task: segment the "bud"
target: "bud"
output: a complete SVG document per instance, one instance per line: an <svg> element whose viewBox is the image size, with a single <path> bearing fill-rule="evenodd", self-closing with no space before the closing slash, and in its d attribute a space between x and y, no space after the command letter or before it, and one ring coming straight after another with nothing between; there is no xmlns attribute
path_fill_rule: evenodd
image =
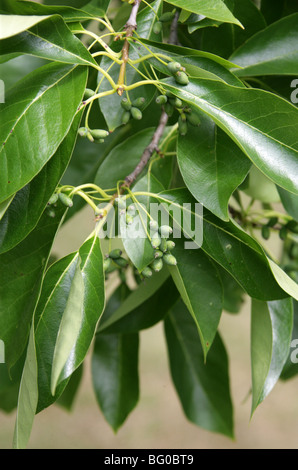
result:
<svg viewBox="0 0 298 470"><path fill-rule="evenodd" d="M166 238L162 238L161 241L160 247L159 247L161 251L165 253L167 250L167 242Z"/></svg>
<svg viewBox="0 0 298 470"><path fill-rule="evenodd" d="M270 229L267 225L263 225L265 226L262 226L261 232L262 236L265 240L268 240L270 236Z"/></svg>
<svg viewBox="0 0 298 470"><path fill-rule="evenodd" d="M87 88L86 88L83 99L84 101L92 97L96 94L94 90Z"/></svg>
<svg viewBox="0 0 298 470"><path fill-rule="evenodd" d="M113 259L114 260L120 258L122 254L122 250L118 249L116 249L112 250L109 254L109 257Z"/></svg>
<svg viewBox="0 0 298 470"><path fill-rule="evenodd" d="M124 110L126 111L130 111L131 107L131 104L127 98L123 98L121 101L121 105Z"/></svg>
<svg viewBox="0 0 298 470"><path fill-rule="evenodd" d="M201 121L199 116L196 113L192 112L186 114L186 118L189 123L194 126L198 126L199 125Z"/></svg>
<svg viewBox="0 0 298 470"><path fill-rule="evenodd" d="M113 259L113 262L119 266L120 267L124 268L128 265L128 261L124 258L122 257L118 257L120 258Z"/></svg>
<svg viewBox="0 0 298 470"><path fill-rule="evenodd" d="M151 240L151 244L154 249L160 248L159 247L161 243L161 238L158 233L157 231L153 236Z"/></svg>
<svg viewBox="0 0 298 470"><path fill-rule="evenodd" d="M121 118L122 124L126 125L129 122L131 115L129 111L124 111Z"/></svg>
<svg viewBox="0 0 298 470"><path fill-rule="evenodd" d="M150 229L155 232L157 232L159 228L158 222L154 220L151 220L149 223Z"/></svg>
<svg viewBox="0 0 298 470"><path fill-rule="evenodd" d="M170 240L168 240L167 243L167 251L171 251L175 248L175 244L174 241Z"/></svg>
<svg viewBox="0 0 298 470"><path fill-rule="evenodd" d="M163 256L163 252L159 250L156 250L154 254L154 258L157 259L162 258Z"/></svg>
<svg viewBox="0 0 298 470"><path fill-rule="evenodd" d="M166 12L161 15L159 19L160 22L171 22L174 18L175 14L175 10L171 12Z"/></svg>
<svg viewBox="0 0 298 470"><path fill-rule="evenodd" d="M167 65L167 67L169 71L172 74L176 74L179 70L180 72L181 66L182 65L178 62L169 62Z"/></svg>
<svg viewBox="0 0 298 470"><path fill-rule="evenodd" d="M68 207L72 207L73 206L73 202L71 198L64 193L59 193L59 198L64 205Z"/></svg>
<svg viewBox="0 0 298 470"><path fill-rule="evenodd" d="M268 227L272 227L278 223L278 217L271 217L268 222L267 225Z"/></svg>
<svg viewBox="0 0 298 470"><path fill-rule="evenodd" d="M178 121L178 129L181 136L185 136L186 135L188 130L188 126L186 121L183 116L185 116L183 112L183 115L180 115Z"/></svg>
<svg viewBox="0 0 298 470"><path fill-rule="evenodd" d="M174 76L177 83L181 85L188 85L189 81L189 79L186 73L182 71L178 71Z"/></svg>
<svg viewBox="0 0 298 470"><path fill-rule="evenodd" d="M156 103L160 105L165 105L167 102L167 96L165 95L159 95L156 99Z"/></svg>
<svg viewBox="0 0 298 470"><path fill-rule="evenodd" d="M103 139L109 135L109 132L105 130L101 129L96 129L94 130L90 130L90 132L93 138L97 140L102 139Z"/></svg>
<svg viewBox="0 0 298 470"><path fill-rule="evenodd" d="M126 221L127 225L132 225L133 221L133 216L131 214L127 213L126 216Z"/></svg>
<svg viewBox="0 0 298 470"><path fill-rule="evenodd" d="M141 120L142 118L142 114L141 110L136 107L132 107L130 111L133 118L133 119L137 120Z"/></svg>
<svg viewBox="0 0 298 470"><path fill-rule="evenodd" d="M138 108L142 108L144 106L145 102L145 98L144 97L140 97L136 99L132 102L132 106Z"/></svg>
<svg viewBox="0 0 298 470"><path fill-rule="evenodd" d="M175 257L172 255L168 253L166 253L163 258L164 262L169 265L172 266L173 266L177 265L177 261Z"/></svg>
<svg viewBox="0 0 298 470"><path fill-rule="evenodd" d="M155 23L153 27L153 31L156 35L160 34L162 30L162 26L163 26L161 22L159 21L155 22Z"/></svg>
<svg viewBox="0 0 298 470"><path fill-rule="evenodd" d="M159 228L159 232L161 236L161 237L166 238L168 238L170 234L174 233L173 232L173 230L170 226L166 225L164 225Z"/></svg>
<svg viewBox="0 0 298 470"><path fill-rule="evenodd" d="M127 213L133 216L134 215L136 214L136 207L132 204L130 205L129 205L127 209Z"/></svg>
<svg viewBox="0 0 298 470"><path fill-rule="evenodd" d="M152 263L151 266L153 270L153 271L158 272L162 270L163 266L163 262L162 258L157 258L159 259L155 259Z"/></svg>
<svg viewBox="0 0 298 470"><path fill-rule="evenodd" d="M170 98L170 100L169 100L173 107L178 108L182 108L183 106L183 101L176 97L174 98Z"/></svg>
<svg viewBox="0 0 298 470"><path fill-rule="evenodd" d="M80 136L81 137L87 137L88 131L89 130L85 127L82 127L78 129L78 133Z"/></svg>
<svg viewBox="0 0 298 470"><path fill-rule="evenodd" d="M48 206L49 205L55 204L58 200L58 196L59 197L57 193L54 193L51 197L48 202Z"/></svg>
<svg viewBox="0 0 298 470"><path fill-rule="evenodd" d="M151 269L149 267L145 267L142 271L141 273L145 278L149 278L151 277L153 273Z"/></svg>

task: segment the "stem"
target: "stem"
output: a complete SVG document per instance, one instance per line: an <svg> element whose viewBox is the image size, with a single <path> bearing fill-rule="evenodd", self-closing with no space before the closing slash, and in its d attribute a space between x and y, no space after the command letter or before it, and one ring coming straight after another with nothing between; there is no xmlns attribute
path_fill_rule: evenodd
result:
<svg viewBox="0 0 298 470"><path fill-rule="evenodd" d="M170 33L168 43L170 44L177 45L179 44L178 35L178 31L177 33L178 27L178 21L180 13L181 12L177 11L171 24Z"/></svg>
<svg viewBox="0 0 298 470"><path fill-rule="evenodd" d="M155 131L152 139L150 143L146 148L143 153L140 161L132 173L129 174L125 179L124 185L128 188L132 184L143 170L147 164L154 152L158 150L158 145L163 133L168 121L168 116L163 109L161 116L158 126Z"/></svg>

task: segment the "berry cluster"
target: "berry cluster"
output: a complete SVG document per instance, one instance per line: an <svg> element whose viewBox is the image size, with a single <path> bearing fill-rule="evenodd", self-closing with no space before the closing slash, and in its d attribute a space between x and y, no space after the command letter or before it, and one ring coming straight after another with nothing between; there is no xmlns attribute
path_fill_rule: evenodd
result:
<svg viewBox="0 0 298 470"><path fill-rule="evenodd" d="M60 192L58 193L54 193L49 200L47 206L47 212L48 216L54 218L56 214L54 208L58 206L57 205L58 200L60 200L63 205L69 208L73 206L73 202L71 198L65 193L64 192Z"/></svg>
<svg viewBox="0 0 298 470"><path fill-rule="evenodd" d="M138 98L132 102L130 102L128 98L125 98L121 100L121 106L124 110L122 116L121 121L122 119L122 124L127 124L131 118L135 119L136 120L141 120L143 116L142 114L142 110L144 106L145 102L145 98L144 97L140 97Z"/></svg>
<svg viewBox="0 0 298 470"><path fill-rule="evenodd" d="M295 220L291 220L285 224L280 224L280 227L278 227L279 232L279 236L281 240L285 240L287 236L288 232L296 233L297 235L298 231L298 224ZM278 223L279 222L278 217L271 217L266 224L262 226L261 231L262 237L266 240L270 239L271 232L271 228L275 228Z"/></svg>
<svg viewBox="0 0 298 470"><path fill-rule="evenodd" d="M167 23L171 22L174 18L176 10L171 11L173 12L166 12L161 15L159 19L154 25L153 32L158 35L159 34L161 33L164 24Z"/></svg>

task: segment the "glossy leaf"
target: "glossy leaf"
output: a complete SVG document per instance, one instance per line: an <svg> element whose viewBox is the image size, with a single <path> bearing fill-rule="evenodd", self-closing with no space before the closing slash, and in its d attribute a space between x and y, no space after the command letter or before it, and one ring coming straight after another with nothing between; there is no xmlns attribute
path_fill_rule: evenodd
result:
<svg viewBox="0 0 298 470"><path fill-rule="evenodd" d="M298 221L298 197L292 193L289 192L282 188L278 187L277 188L278 192L282 203L285 209L294 219Z"/></svg>
<svg viewBox="0 0 298 470"><path fill-rule="evenodd" d="M215 264L206 256L202 250L190 250L184 248L184 239L175 239L176 245L174 251L175 258L177 259L177 266L169 267L170 272L183 300L194 320L198 330L205 359L215 337L222 311L223 303L223 294L222 285Z"/></svg>
<svg viewBox="0 0 298 470"><path fill-rule="evenodd" d="M296 46L298 39L298 13L285 17L258 33L250 39L229 58L243 69L236 70L237 76L247 76L270 75L274 74L281 75L296 75L298 71L298 51Z"/></svg>
<svg viewBox="0 0 298 470"><path fill-rule="evenodd" d="M5 54L16 53L33 55L41 58L65 63L96 66L96 62L88 51L79 39L71 33L69 29L61 18L57 15L48 17L44 20L41 16L36 18L42 18L38 24L33 27L0 42L0 53ZM7 16L2 16L7 21Z"/></svg>
<svg viewBox="0 0 298 470"><path fill-rule="evenodd" d="M169 3L174 5L179 8L183 8L185 10L190 11L194 13L203 15L209 18L225 22L237 24L237 25L241 26L241 23L233 16L232 12L228 9L223 0L165 0Z"/></svg>
<svg viewBox="0 0 298 470"><path fill-rule="evenodd" d="M101 334L130 333L137 332L151 327L163 319L166 314L179 298L178 292L173 282L166 269L163 269L160 273L156 274L150 279L133 291L117 306L113 303L113 308L103 314L98 330ZM115 295L120 294L121 285L118 289L119 293L115 291Z"/></svg>
<svg viewBox="0 0 298 470"><path fill-rule="evenodd" d="M1 111L0 139L2 143L0 154L1 158L0 171L0 183L1 187L0 202L6 199L27 184L42 168L53 155L69 130L83 95L86 86L87 68L52 63L41 68L26 77L8 92L5 104L0 105ZM58 114L57 109L61 110Z"/></svg>
<svg viewBox="0 0 298 470"><path fill-rule="evenodd" d="M199 339L198 331L195 322L180 301L165 318L165 329L170 366L172 378L185 414L190 421L207 430L233 437L233 411L229 387L228 357L219 334L217 334L212 347L208 355L207 363L205 363L204 354Z"/></svg>
<svg viewBox="0 0 298 470"><path fill-rule="evenodd" d="M149 8L148 6L139 12L137 17L138 29L138 35L145 38L155 39L159 39L160 35L156 36L153 30L154 25L162 11L162 0L155 0ZM121 98L116 94L110 96L104 97L99 100L99 106L106 120L109 130L112 131L122 124L122 119L123 110L120 105ZM131 100L137 99L139 97L144 97L147 104L151 101L155 93L155 88L150 86L138 87L134 90L131 90L129 96ZM109 58L104 57L101 62L101 67L108 71L115 83L118 82L120 67L116 64L111 67L112 63ZM140 76L137 70L142 68L138 63L133 67L127 65L126 72L126 85L132 84L139 80ZM100 88L103 92L112 88L107 79L102 80L103 76L99 72L98 80L102 81ZM139 59L138 53L131 46L129 55L131 60ZM121 43L116 50L121 51L122 45ZM141 45L136 47L141 49Z"/></svg>
<svg viewBox="0 0 298 470"><path fill-rule="evenodd" d="M298 284L287 275L273 260L269 259L269 263L272 271L278 283L282 288L284 291L288 293L288 295L292 297L298 301Z"/></svg>
<svg viewBox="0 0 298 470"><path fill-rule="evenodd" d="M282 300L266 303L253 300L252 305L251 330L251 350L252 384L252 415L256 408L265 398L273 388L278 380L289 353L292 333L293 321L293 315L292 300L288 298Z"/></svg>
<svg viewBox="0 0 298 470"><path fill-rule="evenodd" d="M183 189L177 189L164 192L157 196L159 200L165 203L165 209L169 203L168 208L171 209L171 204L183 210L183 204L188 204L185 210L192 210L195 214L192 219L192 223L197 222L199 228L203 223L203 239L202 250L231 274L250 296L262 300L273 300L286 297L286 292L281 288L273 275L269 261L266 257L262 248L256 241L241 229L233 222L224 222L206 210L204 210L203 218L199 213L195 211L195 201L187 190ZM182 228L184 235L194 239L194 235L189 228L189 224L183 223ZM174 215L174 219L177 225L181 225L180 215L178 210ZM201 237L196 243L200 247ZM287 278L286 274L281 270Z"/></svg>
<svg viewBox="0 0 298 470"><path fill-rule="evenodd" d="M65 207L61 205L57 210L55 219L48 216L47 212L44 213L34 230L19 244L11 250L5 253L0 256L0 335L6 346L6 359L9 367L16 363L25 348L28 338L31 320L34 308L39 296L40 288L44 272L51 249L54 237L60 225L61 220L65 213Z"/></svg>
<svg viewBox="0 0 298 470"><path fill-rule="evenodd" d="M293 304L294 308L294 316L292 336L291 345L289 355L285 364L280 378L283 380L287 380L298 374L298 302L294 300Z"/></svg>
<svg viewBox="0 0 298 470"><path fill-rule="evenodd" d="M13 441L13 447L16 449L22 449L26 448L31 432L36 411L38 400L37 366L37 362L35 344L34 325L33 323L31 330L25 363L21 380L19 393L17 414L16 419Z"/></svg>
<svg viewBox="0 0 298 470"><path fill-rule="evenodd" d="M228 312L234 314L239 313L244 302L245 294L244 290L232 276L224 269L221 266L217 265L217 270L219 274L223 289L223 309Z"/></svg>
<svg viewBox="0 0 298 470"><path fill-rule="evenodd" d="M4 39L18 34L34 26L39 22L44 20L48 18L47 16L42 17L40 16L28 16L8 15L10 16L4 15L0 15L0 39ZM4 50L0 49L2 55Z"/></svg>
<svg viewBox="0 0 298 470"><path fill-rule="evenodd" d="M200 126L195 128L190 125L186 136L178 136L177 156L180 170L186 185L195 198L216 215L224 220L229 220L228 205L230 197L234 191L242 182L246 176L250 168L251 164L236 144L219 128L215 124L211 119L206 116L202 115Z"/></svg>
<svg viewBox="0 0 298 470"><path fill-rule="evenodd" d="M23 188L16 193L0 222L0 254L10 250L19 243L33 230L46 207L49 200L60 180L66 168L71 156L76 140L78 126L81 118L81 113L79 113L74 120L71 129L58 148L55 154L36 177Z"/></svg>
<svg viewBox="0 0 298 470"><path fill-rule="evenodd" d="M73 373L70 378L62 394L56 402L60 406L68 411L72 411L74 404L75 399L77 395L79 387L81 383L83 375L83 363Z"/></svg>
<svg viewBox="0 0 298 470"><path fill-rule="evenodd" d="M139 398L138 359L139 340L138 333L132 333L130 334L98 335L95 342L92 358L92 373L93 385L97 401L106 419L115 432L118 430L137 403Z"/></svg>
<svg viewBox="0 0 298 470"><path fill-rule="evenodd" d="M293 193L298 194L298 180L296 176L298 169L298 147L295 130L298 123L298 111L293 105L274 95L261 90L232 87L222 82L203 79L199 80L194 79L185 87L177 85L173 79L167 79L163 82L166 89L174 93L178 97L209 115L219 127L224 130L263 173L277 184Z"/></svg>

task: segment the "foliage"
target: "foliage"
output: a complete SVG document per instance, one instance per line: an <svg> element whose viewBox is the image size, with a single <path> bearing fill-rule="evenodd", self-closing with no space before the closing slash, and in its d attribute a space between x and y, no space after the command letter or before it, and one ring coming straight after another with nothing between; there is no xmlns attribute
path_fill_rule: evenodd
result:
<svg viewBox="0 0 298 470"><path fill-rule="evenodd" d="M298 110L290 96L298 73L298 6L290 2L201 0L133 1L86 0L44 4L21 0L3 0L0 12L0 67L6 85L5 102L0 104L0 338L4 343L6 364L0 364L0 407L7 412L17 407L14 447L27 447L35 414L57 402L70 409L82 376L82 369L88 350L92 353L93 387L101 412L115 431L120 427L136 405L139 397L138 356L140 331L163 322L173 383L187 418L204 429L234 437L232 400L230 394L228 355L218 330L222 312L239 313L245 296L251 297L251 324L252 414L278 381L297 374L291 347L296 334L298 291ZM54 262L51 257L53 242L62 224L88 204L94 211L94 230L77 250ZM278 234L282 254L277 260L267 240ZM113 294L106 300L106 286L113 286ZM159 213L151 212L158 203Z"/></svg>

